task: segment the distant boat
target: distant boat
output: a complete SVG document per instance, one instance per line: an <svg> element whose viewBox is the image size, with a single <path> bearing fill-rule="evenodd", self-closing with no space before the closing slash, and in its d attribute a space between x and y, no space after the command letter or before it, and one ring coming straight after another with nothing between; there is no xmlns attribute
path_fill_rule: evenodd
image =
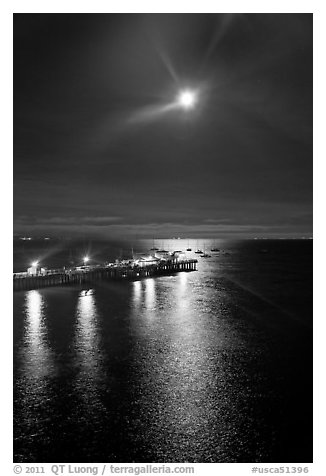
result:
<svg viewBox="0 0 326 476"><path fill-rule="evenodd" d="M197 242L197 248L195 252L197 254L202 254L203 252L198 246L198 240Z"/></svg>
<svg viewBox="0 0 326 476"><path fill-rule="evenodd" d="M207 258L211 257L211 255L205 252L200 255L202 258Z"/></svg>
<svg viewBox="0 0 326 476"><path fill-rule="evenodd" d="M191 248L187 248L186 251L192 251L192 249Z"/></svg>
<svg viewBox="0 0 326 476"><path fill-rule="evenodd" d="M220 252L220 249L218 248L213 247L212 249L211 247L211 252Z"/></svg>
<svg viewBox="0 0 326 476"><path fill-rule="evenodd" d="M204 258L208 258L212 256L206 252L205 247L204 246L204 250L200 256Z"/></svg>

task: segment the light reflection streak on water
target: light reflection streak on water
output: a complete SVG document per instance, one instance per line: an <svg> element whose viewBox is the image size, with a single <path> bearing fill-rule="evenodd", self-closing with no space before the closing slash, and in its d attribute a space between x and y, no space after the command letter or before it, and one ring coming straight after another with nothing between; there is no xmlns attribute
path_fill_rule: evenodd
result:
<svg viewBox="0 0 326 476"><path fill-rule="evenodd" d="M148 424L147 430L148 446L154 441L164 449L167 435L178 434L180 447L184 444L190 452L191 438L203 438L209 424L209 413L211 409L210 393L214 384L214 365L211 353L212 343L210 335L205 327L207 323L194 304L197 297L193 289L193 281L188 273L181 273L173 277L153 279L144 281L143 286L139 283L133 287L133 301L138 304L133 310L136 316L134 327L140 342L138 359L142 362L139 378L141 389L140 401L145 410L150 404L152 417ZM182 436L186 434L191 435L188 439Z"/></svg>
<svg viewBox="0 0 326 476"><path fill-rule="evenodd" d="M156 282L155 278L146 278L148 279L133 282L132 285L132 315L138 319L138 315L140 315L147 320L152 320L155 316L157 312L156 306L157 302L156 289Z"/></svg>
<svg viewBox="0 0 326 476"><path fill-rule="evenodd" d="M145 308L147 312L147 315L152 315L152 311L156 310L155 309L156 295L156 283L154 278L149 278L145 280Z"/></svg>
<svg viewBox="0 0 326 476"><path fill-rule="evenodd" d="M98 316L95 298L93 294L80 294L77 304L76 315L75 349L75 357L78 370L78 374L75 381L75 387L85 403L96 404L95 400L97 392L97 385L101 375L101 364L99 338L98 331Z"/></svg>
<svg viewBox="0 0 326 476"><path fill-rule="evenodd" d="M30 379L37 379L40 385L43 378L47 376L50 372L53 364L52 355L48 342L47 330L45 320L45 304L43 295L38 290L31 290L26 293L25 304L25 315L26 317L25 324L24 345L21 346L21 352L22 372L25 378Z"/></svg>
<svg viewBox="0 0 326 476"><path fill-rule="evenodd" d="M134 281L132 284L132 300L135 310L137 310L139 309L141 305L142 295L142 281Z"/></svg>
<svg viewBox="0 0 326 476"><path fill-rule="evenodd" d="M189 275L181 272L177 277L172 290L172 298L174 302L169 321L170 325L171 340L170 351L161 372L168 376L165 387L166 393L164 404L176 432L182 434L186 431L190 435L194 436L202 426L203 433L208 422L209 399L208 395L212 382L212 378L209 359L209 341L205 332L204 325L201 314L196 311L193 306L194 294L189 282Z"/></svg>
<svg viewBox="0 0 326 476"><path fill-rule="evenodd" d="M148 279L132 282L132 298L133 310L135 314L141 313L141 315L149 318L154 316L156 311L156 283L155 278L146 278Z"/></svg>
<svg viewBox="0 0 326 476"><path fill-rule="evenodd" d="M25 316L23 341L20 346L19 356L20 368L16 376L16 401L14 414L15 418L19 420L19 428L24 428L27 434L38 435L44 434L45 428L43 421L39 419L40 412L44 411L48 401L51 399L51 380L54 370L54 357L48 341L48 332L45 319L46 306L44 297L38 290L32 290L25 293L24 316Z"/></svg>
<svg viewBox="0 0 326 476"><path fill-rule="evenodd" d="M189 306L189 297L187 296L188 276L188 275L185 271L184 273L180 273L177 278L177 292L176 301L179 312L186 311L186 310Z"/></svg>

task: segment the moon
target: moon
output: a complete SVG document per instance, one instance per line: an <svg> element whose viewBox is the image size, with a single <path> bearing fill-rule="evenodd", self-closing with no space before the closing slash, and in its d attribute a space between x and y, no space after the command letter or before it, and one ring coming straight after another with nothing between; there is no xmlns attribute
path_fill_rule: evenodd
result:
<svg viewBox="0 0 326 476"><path fill-rule="evenodd" d="M186 110L191 109L195 106L196 102L196 95L193 91L189 90L184 90L182 91L181 91L177 99L177 101L180 106L181 107Z"/></svg>

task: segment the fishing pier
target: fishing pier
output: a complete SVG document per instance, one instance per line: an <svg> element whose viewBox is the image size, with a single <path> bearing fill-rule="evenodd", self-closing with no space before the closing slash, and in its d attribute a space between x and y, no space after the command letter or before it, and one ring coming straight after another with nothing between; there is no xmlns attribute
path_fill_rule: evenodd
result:
<svg viewBox="0 0 326 476"><path fill-rule="evenodd" d="M125 264L111 264L104 266L88 267L84 269L80 269L76 268L72 269L48 270L42 274L29 275L28 273L14 273L13 280L13 290L15 291L36 289L55 286L79 285L83 285L87 286L101 281L126 280L132 281L150 277L169 275L180 272L185 272L196 271L197 259L186 259L184 260L170 260L166 261L162 260L154 264L150 264L142 266L133 263Z"/></svg>

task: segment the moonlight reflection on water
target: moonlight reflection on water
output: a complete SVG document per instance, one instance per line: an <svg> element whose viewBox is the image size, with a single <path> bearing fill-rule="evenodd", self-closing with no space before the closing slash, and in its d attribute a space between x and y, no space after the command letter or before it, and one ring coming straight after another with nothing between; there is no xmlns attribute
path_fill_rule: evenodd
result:
<svg viewBox="0 0 326 476"><path fill-rule="evenodd" d="M311 333L310 244L270 243L268 253L259 253L259 245L250 243L235 246L229 252L199 262L198 271L123 283L102 282L89 294L80 293L80 289L69 287L14 293L15 380L14 414L15 418L15 462L79 461L84 462L119 461L156 462L240 462L311 461Z"/></svg>

